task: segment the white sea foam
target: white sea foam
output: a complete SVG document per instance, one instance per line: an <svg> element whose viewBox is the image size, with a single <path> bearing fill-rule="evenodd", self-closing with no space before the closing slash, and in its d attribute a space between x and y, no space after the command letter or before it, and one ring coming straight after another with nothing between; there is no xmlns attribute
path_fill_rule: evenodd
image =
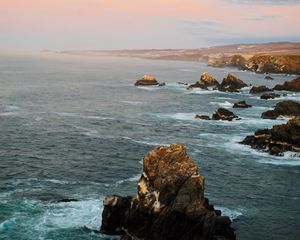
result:
<svg viewBox="0 0 300 240"><path fill-rule="evenodd" d="M18 106L12 105L7 105L6 108L7 111L12 111L17 110L20 108Z"/></svg>
<svg viewBox="0 0 300 240"><path fill-rule="evenodd" d="M38 232L46 232L53 229L74 228L81 228L87 226L91 229L98 229L101 221L101 213L103 209L103 199L89 199L76 202L60 203L51 203L47 204L47 208L43 213L37 220L35 227Z"/></svg>
<svg viewBox="0 0 300 240"><path fill-rule="evenodd" d="M177 120L192 121L198 121L195 118L196 113L168 113L170 114L166 113L158 113L160 114L156 114L154 115L158 117L159 118L169 118Z"/></svg>
<svg viewBox="0 0 300 240"><path fill-rule="evenodd" d="M0 116L17 116L18 114L18 112L2 112L4 113L0 113Z"/></svg>
<svg viewBox="0 0 300 240"><path fill-rule="evenodd" d="M139 89L149 91L155 91L163 88L159 87L160 86L138 86L137 89Z"/></svg>
<svg viewBox="0 0 300 240"><path fill-rule="evenodd" d="M222 214L222 216L227 216L232 220L236 219L240 216L244 214L245 210L243 209L231 209L223 207L215 206L215 209L221 210Z"/></svg>
<svg viewBox="0 0 300 240"><path fill-rule="evenodd" d="M190 69L179 69L179 71L186 72L198 72L196 70Z"/></svg>

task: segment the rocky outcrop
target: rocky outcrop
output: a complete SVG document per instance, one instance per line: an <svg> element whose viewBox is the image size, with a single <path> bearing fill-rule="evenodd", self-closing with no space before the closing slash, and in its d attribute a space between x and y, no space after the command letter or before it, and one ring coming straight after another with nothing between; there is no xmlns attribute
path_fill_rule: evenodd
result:
<svg viewBox="0 0 300 240"><path fill-rule="evenodd" d="M216 58L212 58L208 60L208 65L215 67L235 67L241 70L247 70L259 73L275 73L296 74L300 74L300 55L263 55L259 54L248 57L250 55L246 54L247 59L241 55L230 55L232 56L225 55ZM270 77L266 79L271 79Z"/></svg>
<svg viewBox="0 0 300 240"><path fill-rule="evenodd" d="M268 152L272 155L282 156L285 151L291 151L295 152L300 153L300 118L296 117L288 121L288 124L276 125L271 129L265 129L256 131L254 135L246 137L240 144L250 145L254 149L262 150L263 151Z"/></svg>
<svg viewBox="0 0 300 240"><path fill-rule="evenodd" d="M300 92L300 76L295 79L291 81L287 81L282 84L282 85L279 84L274 87L274 90L280 90L278 91L282 90L287 91Z"/></svg>
<svg viewBox="0 0 300 240"><path fill-rule="evenodd" d="M199 81L196 82L196 83L189 86L188 89L197 88L208 89L208 87L217 86L219 86L219 82L211 75L207 72L203 72L201 76Z"/></svg>
<svg viewBox="0 0 300 240"><path fill-rule="evenodd" d="M273 90L269 88L264 85L260 85L262 86L256 86L258 87L254 86L252 87L249 92L252 94L260 93L262 92L266 92L273 91Z"/></svg>
<svg viewBox="0 0 300 240"><path fill-rule="evenodd" d="M223 79L222 83L217 87L215 88L218 89L219 91L230 92L239 92L240 89L247 86L244 82L235 75L231 73L229 73L227 77Z"/></svg>
<svg viewBox="0 0 300 240"><path fill-rule="evenodd" d="M240 101L236 103L234 103L233 108L249 108L253 106L248 104L247 105L246 101Z"/></svg>
<svg viewBox="0 0 300 240"><path fill-rule="evenodd" d="M278 98L282 95L279 94L271 93L266 93L262 95L261 96L260 98L265 100Z"/></svg>
<svg viewBox="0 0 300 240"><path fill-rule="evenodd" d="M263 112L261 117L264 119L276 119L281 116L287 117L291 117L300 116L300 104L294 101L288 100L277 103L276 105L275 105L273 110L268 110L270 111Z"/></svg>
<svg viewBox="0 0 300 240"><path fill-rule="evenodd" d="M232 121L234 119L239 119L238 116L237 116L232 112L224 108L219 108L218 110L214 112L212 116L212 120L219 120Z"/></svg>
<svg viewBox="0 0 300 240"><path fill-rule="evenodd" d="M135 86L146 86L155 85L159 85L159 83L154 76L150 75L144 75L141 79L136 81Z"/></svg>
<svg viewBox="0 0 300 240"><path fill-rule="evenodd" d="M111 196L105 198L102 219L101 233L112 235L121 235L122 239L131 240L175 240L173 239L184 240L191 239L198 240L228 240L235 239L235 235L233 230L230 225L231 223L230 218L221 216L220 212L213 207L204 196L204 190L205 184L204 177L199 174L197 166L188 155L184 146L179 144L173 144L169 147L157 147L144 157L143 164L143 171L138 184L138 195L134 197Z"/></svg>

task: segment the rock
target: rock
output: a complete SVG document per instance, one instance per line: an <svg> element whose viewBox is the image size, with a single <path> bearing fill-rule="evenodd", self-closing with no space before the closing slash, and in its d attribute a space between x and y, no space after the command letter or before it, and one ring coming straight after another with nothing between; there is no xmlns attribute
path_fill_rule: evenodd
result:
<svg viewBox="0 0 300 240"><path fill-rule="evenodd" d="M159 84L155 77L151 75L144 75L141 79L136 81L135 86L146 86L155 85L159 85Z"/></svg>
<svg viewBox="0 0 300 240"><path fill-rule="evenodd" d="M247 105L246 101L240 101L236 103L234 103L233 108L249 108L253 106L248 104Z"/></svg>
<svg viewBox="0 0 300 240"><path fill-rule="evenodd" d="M159 86L165 86L167 84L164 82L160 83L159 82Z"/></svg>
<svg viewBox="0 0 300 240"><path fill-rule="evenodd" d="M203 72L201 76L199 81L196 82L196 83L189 86L188 89L197 88L207 89L208 87L215 86L219 86L219 82L211 75L207 72Z"/></svg>
<svg viewBox="0 0 300 240"><path fill-rule="evenodd" d="M291 81L287 81L285 82L281 85L279 84L274 87L274 90L283 90L287 91L300 92L300 76L295 79Z"/></svg>
<svg viewBox="0 0 300 240"><path fill-rule="evenodd" d="M266 75L265 78L267 80L273 80L273 79L270 75Z"/></svg>
<svg viewBox="0 0 300 240"><path fill-rule="evenodd" d="M233 74L229 73L227 77L223 79L222 83L217 87L215 88L218 89L219 91L230 92L237 92L242 88L248 86L243 81Z"/></svg>
<svg viewBox="0 0 300 240"><path fill-rule="evenodd" d="M214 112L212 116L212 120L219 120L232 121L234 119L238 119L238 116L237 116L232 112L224 108L220 108L215 112Z"/></svg>
<svg viewBox="0 0 300 240"><path fill-rule="evenodd" d="M211 118L209 116L205 115L201 115L197 114L195 117L196 119L207 120L211 120Z"/></svg>
<svg viewBox="0 0 300 240"><path fill-rule="evenodd" d="M294 101L290 100L286 100L278 103L275 105L273 110L270 110L262 113L261 117L264 119L276 119L281 116L287 117L291 117L300 116L300 104Z"/></svg>
<svg viewBox="0 0 300 240"><path fill-rule="evenodd" d="M177 82L177 84L182 85L188 85L188 83L182 82Z"/></svg>
<svg viewBox="0 0 300 240"><path fill-rule="evenodd" d="M250 90L250 93L253 94L264 92L266 92L273 91L273 90L269 88L264 85L260 85L262 86L256 86L258 87L253 86Z"/></svg>
<svg viewBox="0 0 300 240"><path fill-rule="evenodd" d="M260 98L265 100L270 99L278 98L282 95L279 94L271 93L267 93L262 95L261 96Z"/></svg>
<svg viewBox="0 0 300 240"><path fill-rule="evenodd" d="M204 177L198 173L198 167L188 155L184 146L179 144L173 144L169 147L158 147L151 151L144 157L143 164L143 171L138 184L138 194L134 197L126 197L116 196L106 197L104 201L104 209L102 215L101 233L112 235L122 235L121 239L132 240L150 240L197 239L206 240L217 239L228 240L235 239L234 230L230 227L231 222L229 218L220 216L220 211L216 211L204 196L204 190L205 184Z"/></svg>
<svg viewBox="0 0 300 240"><path fill-rule="evenodd" d="M290 120L289 119L288 124L276 125L271 129L265 129L256 131L254 135L246 137L240 144L250 145L254 149L262 150L263 151L268 152L273 155L282 156L285 151L291 151L299 153L300 151L300 117L296 117Z"/></svg>

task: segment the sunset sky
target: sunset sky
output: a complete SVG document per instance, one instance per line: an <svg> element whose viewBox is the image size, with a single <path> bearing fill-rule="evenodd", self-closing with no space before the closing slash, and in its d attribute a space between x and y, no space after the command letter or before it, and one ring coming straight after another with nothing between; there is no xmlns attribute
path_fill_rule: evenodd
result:
<svg viewBox="0 0 300 240"><path fill-rule="evenodd" d="M121 49L144 48L193 48L232 43L266 42L273 41L300 41L300 0L154 0L0 0L0 49L50 49L54 50L73 49Z"/></svg>

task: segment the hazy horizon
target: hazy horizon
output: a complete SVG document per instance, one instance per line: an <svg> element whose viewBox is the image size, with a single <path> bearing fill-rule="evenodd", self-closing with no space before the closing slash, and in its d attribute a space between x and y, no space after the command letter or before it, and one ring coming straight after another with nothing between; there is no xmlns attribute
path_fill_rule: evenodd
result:
<svg viewBox="0 0 300 240"><path fill-rule="evenodd" d="M190 0L182 1L178 0L170 1L147 0L143 1L132 0L125 3L120 0L113 0L108 2L103 0L62 0L46 1L30 0L26 1L10 0L0 0L0 50L39 50L43 49L58 50L67 50L74 49L78 50L95 49L107 50L134 49L198 48L212 46L242 43L289 42L300 42L300 29L294 27L299 20L300 0L277 1L267 0L255 1L239 0L220 0L202 1Z"/></svg>

